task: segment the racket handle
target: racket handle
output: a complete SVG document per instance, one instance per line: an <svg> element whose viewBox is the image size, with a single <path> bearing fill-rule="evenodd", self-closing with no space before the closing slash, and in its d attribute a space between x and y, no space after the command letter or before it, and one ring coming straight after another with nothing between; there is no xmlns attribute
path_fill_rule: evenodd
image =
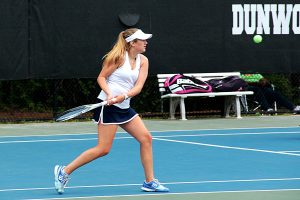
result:
<svg viewBox="0 0 300 200"><path fill-rule="evenodd" d="M118 99L115 98L111 99L113 102L116 102L117 100Z"/></svg>
<svg viewBox="0 0 300 200"><path fill-rule="evenodd" d="M108 101L103 101L103 105L107 105L108 103ZM118 99L115 98L111 99L111 101L116 102L116 100Z"/></svg>

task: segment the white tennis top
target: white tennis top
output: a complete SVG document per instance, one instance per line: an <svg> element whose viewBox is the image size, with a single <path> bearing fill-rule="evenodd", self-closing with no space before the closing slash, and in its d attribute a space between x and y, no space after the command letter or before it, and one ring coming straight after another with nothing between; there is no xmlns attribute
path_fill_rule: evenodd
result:
<svg viewBox="0 0 300 200"><path fill-rule="evenodd" d="M135 68L131 70L131 66L129 60L128 52L126 50L125 57L125 61L123 65L119 67L107 78L106 82L112 93L113 97L119 95L126 93L133 88L138 78L139 72L140 71L141 59L139 54L137 55ZM130 98L129 98L121 103L115 104L114 105L122 109L129 108L130 106ZM106 100L108 98L107 97L106 93L102 90L98 96L98 98L102 100Z"/></svg>

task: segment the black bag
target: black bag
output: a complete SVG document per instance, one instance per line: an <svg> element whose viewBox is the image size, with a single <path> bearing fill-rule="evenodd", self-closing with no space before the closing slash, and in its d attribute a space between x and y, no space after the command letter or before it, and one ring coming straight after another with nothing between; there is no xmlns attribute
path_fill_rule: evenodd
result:
<svg viewBox="0 0 300 200"><path fill-rule="evenodd" d="M247 83L242 79L238 76L230 76L220 79L213 79L206 81L213 87L213 91L219 92L223 92L238 91L244 90L244 89L247 85Z"/></svg>

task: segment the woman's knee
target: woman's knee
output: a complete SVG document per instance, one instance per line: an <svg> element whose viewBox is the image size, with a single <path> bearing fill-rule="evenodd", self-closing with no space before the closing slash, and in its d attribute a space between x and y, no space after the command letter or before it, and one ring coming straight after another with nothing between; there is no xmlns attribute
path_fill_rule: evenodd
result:
<svg viewBox="0 0 300 200"><path fill-rule="evenodd" d="M96 149L96 153L97 157L100 157L108 155L110 151L110 148L109 147L105 147L97 146Z"/></svg>
<svg viewBox="0 0 300 200"><path fill-rule="evenodd" d="M150 132L146 131L148 132L143 133L143 135L140 141L141 144L152 144L152 134L151 136Z"/></svg>

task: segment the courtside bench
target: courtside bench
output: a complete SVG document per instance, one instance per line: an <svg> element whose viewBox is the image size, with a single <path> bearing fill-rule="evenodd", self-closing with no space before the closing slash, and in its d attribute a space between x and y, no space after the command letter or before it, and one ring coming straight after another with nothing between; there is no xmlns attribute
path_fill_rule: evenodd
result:
<svg viewBox="0 0 300 200"><path fill-rule="evenodd" d="M184 99L194 97L200 97L204 98L206 97L210 97L225 96L224 107L225 118L230 116L231 107L233 109L237 118L241 118L241 110L240 97L247 95L251 95L254 93L251 91L245 91L223 92L200 93L182 94L164 94L165 90L164 85L165 80L170 77L176 74L157 74L159 89L161 95L161 99L170 98L170 105L169 103L170 108L169 110L171 119L175 119L175 112L178 105L180 105L181 120L186 120L186 112ZM203 80L201 81L206 81L212 79L217 79L224 78L228 76L241 76L240 72L225 72L223 73L184 73L184 75L191 76Z"/></svg>

